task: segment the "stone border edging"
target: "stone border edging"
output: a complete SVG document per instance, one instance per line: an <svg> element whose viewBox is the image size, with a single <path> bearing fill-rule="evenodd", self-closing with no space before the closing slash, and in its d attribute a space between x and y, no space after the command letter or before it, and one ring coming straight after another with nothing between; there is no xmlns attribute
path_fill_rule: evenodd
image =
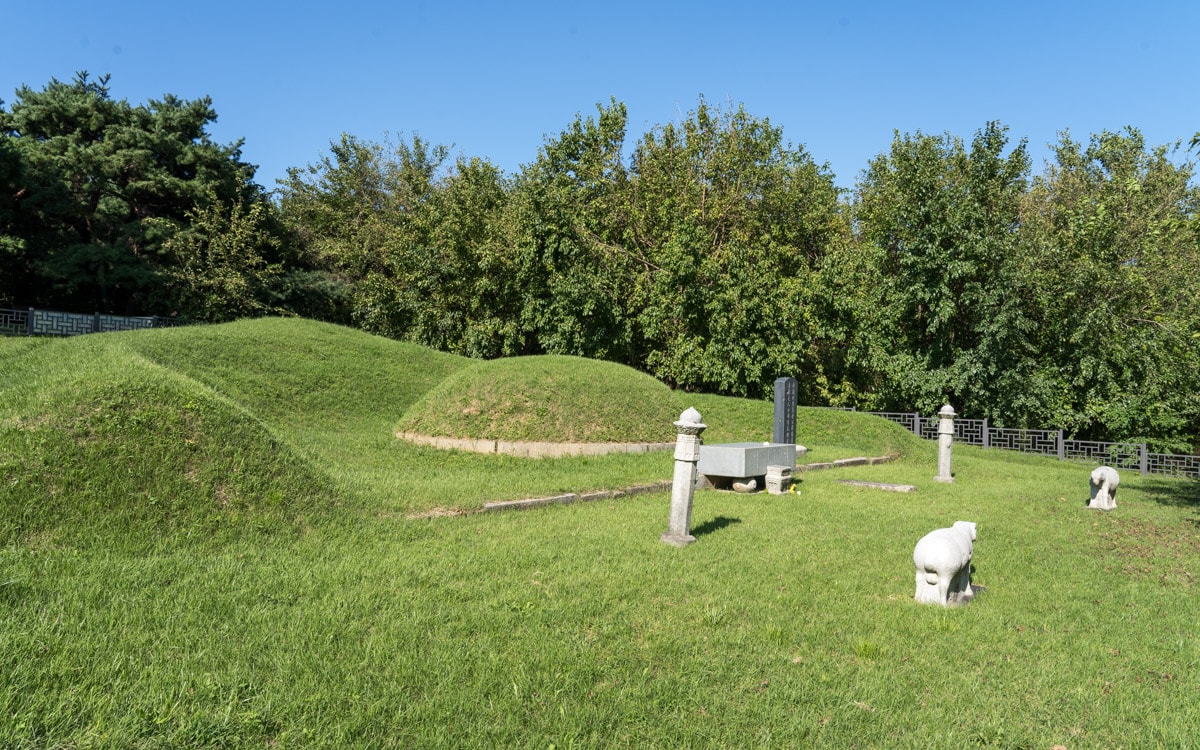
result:
<svg viewBox="0 0 1200 750"><path fill-rule="evenodd" d="M621 490L603 490L584 493L567 493L547 497L508 501L486 502L482 509L451 511L440 509L408 516L409 520L441 516L455 516L483 512L492 512L508 510L520 510L557 504L567 504L617 498L646 493L672 490L672 480L664 480L654 483L632 486ZM831 462L807 464L796 467L796 473L852 466L875 465L891 462L899 456L880 456L878 457L858 457L838 460ZM591 444L595 445L638 445L636 444ZM397 433L397 437L403 438L406 433ZM588 445L586 444L556 444L560 445ZM494 443L503 441L480 441ZM555 444L533 444L537 445L557 445ZM665 444L671 447L675 444Z"/></svg>
<svg viewBox="0 0 1200 750"><path fill-rule="evenodd" d="M672 484L672 480L664 480L656 483L632 486L623 490L608 491L604 490L580 494L572 493L548 497L522 500L485 503L482 511L487 512L505 510L517 510L556 504L565 504L610 499L631 495L670 490Z"/></svg>
<svg viewBox="0 0 1200 750"><path fill-rule="evenodd" d="M519 510L556 504L566 504L616 498L624 496L671 490L673 483L671 479L655 483L630 487L623 490L607 491L598 491L586 493L566 493L561 495L512 501L501 501L485 503L482 511L489 512L507 510ZM796 468L797 472L811 471L851 466L874 465L885 463L895 460L896 456L882 456L878 457L857 457L828 462L803 465Z"/></svg>
<svg viewBox="0 0 1200 750"><path fill-rule="evenodd" d="M586 443L570 442L564 443L511 441L487 439L465 439L433 436L397 431L396 437L410 443L442 449L453 449L486 454L496 454L532 458L549 458L573 456L592 456L616 453L638 453L667 451L674 447L674 442L666 443Z"/></svg>
<svg viewBox="0 0 1200 750"><path fill-rule="evenodd" d="M857 457L837 460L830 462L809 464L797 466L795 470L797 472L813 471L853 466L876 465L890 462L896 459L898 456L881 456L877 457Z"/></svg>
<svg viewBox="0 0 1200 750"><path fill-rule="evenodd" d="M857 480L835 480L836 483L859 487L902 493L908 493L916 491L916 487L912 485L897 484L865 481Z"/></svg>

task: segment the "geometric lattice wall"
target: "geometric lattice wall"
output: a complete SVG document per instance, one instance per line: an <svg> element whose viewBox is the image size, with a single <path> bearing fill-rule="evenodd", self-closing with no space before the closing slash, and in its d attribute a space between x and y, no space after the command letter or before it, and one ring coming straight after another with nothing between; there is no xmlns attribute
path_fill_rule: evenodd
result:
<svg viewBox="0 0 1200 750"><path fill-rule="evenodd" d="M97 313L84 314L28 308L23 310L0 309L0 334L15 335L69 336L91 333L132 330L180 325L186 321L154 316L121 316Z"/></svg>

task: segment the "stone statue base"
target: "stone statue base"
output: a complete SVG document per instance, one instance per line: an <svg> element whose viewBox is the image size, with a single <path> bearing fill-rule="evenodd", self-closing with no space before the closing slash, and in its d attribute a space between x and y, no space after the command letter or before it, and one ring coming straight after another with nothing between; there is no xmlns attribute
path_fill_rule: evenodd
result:
<svg viewBox="0 0 1200 750"><path fill-rule="evenodd" d="M696 542L695 537L689 534L681 535L665 533L660 536L660 540L665 543L675 546L681 547Z"/></svg>

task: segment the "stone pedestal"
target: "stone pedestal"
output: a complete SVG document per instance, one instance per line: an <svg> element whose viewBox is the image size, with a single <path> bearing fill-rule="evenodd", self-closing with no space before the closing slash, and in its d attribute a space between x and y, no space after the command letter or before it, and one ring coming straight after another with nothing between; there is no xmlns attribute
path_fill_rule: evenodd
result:
<svg viewBox="0 0 1200 750"><path fill-rule="evenodd" d="M956 414L954 410L950 405L946 403L939 412L938 439L938 472L935 481L949 483L954 482L951 466L951 458L954 429L954 418Z"/></svg>
<svg viewBox="0 0 1200 750"><path fill-rule="evenodd" d="M706 428L700 413L693 408L688 408L681 415L679 420L674 423L678 431L676 446L674 454L674 470L668 531L660 537L663 542L681 547L696 541L690 533L690 524L695 487L697 479L697 465L700 456L701 434Z"/></svg>

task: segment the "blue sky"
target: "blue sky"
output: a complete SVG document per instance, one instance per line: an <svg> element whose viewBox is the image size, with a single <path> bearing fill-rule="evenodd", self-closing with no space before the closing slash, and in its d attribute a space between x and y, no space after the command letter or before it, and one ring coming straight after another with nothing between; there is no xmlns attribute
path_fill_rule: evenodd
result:
<svg viewBox="0 0 1200 750"><path fill-rule="evenodd" d="M370 140L417 135L461 155L486 157L510 174L535 159L544 140L614 97L629 107L627 151L652 127L685 118L702 96L711 104L739 105L783 128L785 138L830 167L841 187L851 187L871 158L888 150L895 130L970 137L992 119L1007 125L1012 143L1027 138L1037 173L1061 130L1084 142L1092 133L1135 126L1152 145L1187 140L1200 129L1199 2L852 2L468 2L202 2L10 2L0 25L0 96L9 107L20 84L40 89L53 77L68 81L77 70L111 74L112 96L141 104L170 92L186 99L211 96L219 119L209 131L222 144L244 138L243 159L259 166L257 181L270 189L287 169L317 161L342 131Z"/></svg>

